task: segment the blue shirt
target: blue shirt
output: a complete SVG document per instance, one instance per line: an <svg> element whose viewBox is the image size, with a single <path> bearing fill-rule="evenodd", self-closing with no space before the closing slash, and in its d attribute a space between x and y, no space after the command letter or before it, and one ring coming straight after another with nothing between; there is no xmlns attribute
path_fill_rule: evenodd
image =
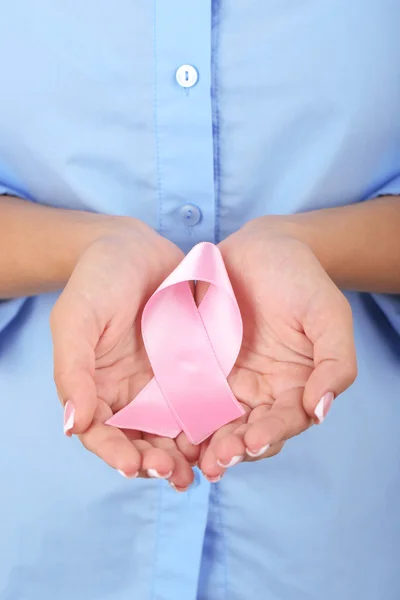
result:
<svg viewBox="0 0 400 600"><path fill-rule="evenodd" d="M219 241L252 218L266 214L298 212L361 201L383 193L400 193L400 6L398 0L287 0L167 0L84 0L16 0L2 5L0 45L0 189L37 203L130 216L142 219L186 250L201 240ZM0 600L355 600L399 600L400 594L399 556L400 552L400 298L351 294L360 372L356 384L340 399L324 425L290 441L278 458L232 468L219 485L211 485L197 473L195 486L188 494L177 494L163 481L126 481L73 440L62 437L62 415L53 384L49 315L57 294L17 300L0 304L1 481Z"/></svg>

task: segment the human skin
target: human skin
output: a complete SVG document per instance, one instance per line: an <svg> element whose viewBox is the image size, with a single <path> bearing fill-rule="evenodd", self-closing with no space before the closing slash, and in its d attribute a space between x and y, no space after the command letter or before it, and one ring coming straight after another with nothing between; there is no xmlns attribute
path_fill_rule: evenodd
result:
<svg viewBox="0 0 400 600"><path fill-rule="evenodd" d="M67 406L66 433L78 435L84 445L126 476L164 476L179 490L185 490L193 480L191 465L196 462L210 480L217 481L228 466L243 460L257 460L277 454L286 440L323 419L333 400L352 383L357 373L350 306L338 288L391 293L400 292L400 203L397 197L386 197L354 205L285 217L262 217L251 222L219 244L244 318L244 340L238 360L229 378L232 389L245 408L245 417L219 431L199 448L192 447L182 434L174 441L137 432L122 432L104 424L108 417L128 403L152 376L140 334L140 314L149 296L184 257L178 248L142 223L134 219L43 207L15 198L0 198L0 297L4 299L64 289L52 312L55 376L61 403ZM198 285L196 293L198 302L205 289Z"/></svg>

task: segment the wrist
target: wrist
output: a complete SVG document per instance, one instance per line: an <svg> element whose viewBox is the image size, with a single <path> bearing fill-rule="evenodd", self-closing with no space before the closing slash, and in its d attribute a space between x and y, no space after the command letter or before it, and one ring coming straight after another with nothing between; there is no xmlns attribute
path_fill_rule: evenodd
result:
<svg viewBox="0 0 400 600"><path fill-rule="evenodd" d="M152 231L149 227L140 221L130 217L105 215L76 211L66 211L64 215L65 219L62 229L63 233L58 240L59 249L55 248L54 256L59 258L58 264L54 265L54 271L57 275L57 281L53 281L52 287L60 288L64 287L82 256L93 246L106 245L113 240L124 240L127 246L132 241L141 233Z"/></svg>
<svg viewBox="0 0 400 600"><path fill-rule="evenodd" d="M145 230L148 238L158 235L142 222L129 217L111 216L81 211L68 210L41 205L13 197L0 197L0 239L1 243L0 278L0 298L4 299L22 296L30 296L62 289L69 279L82 254L98 240L110 236L123 237L127 241Z"/></svg>
<svg viewBox="0 0 400 600"><path fill-rule="evenodd" d="M86 260L89 256L91 261L98 264L106 263L110 260L129 268L136 272L147 273L147 284L149 288L156 288L165 277L165 273L169 272L171 263L175 266L181 261L184 255L180 249L170 241L163 237L155 230L140 220L128 217L106 217L98 220L94 219L85 233L85 238L80 250L76 255L73 264L69 266L69 274L68 280L76 266L81 259ZM160 281L160 272L162 276Z"/></svg>
<svg viewBox="0 0 400 600"><path fill-rule="evenodd" d="M249 231L258 231L263 240L296 240L306 246L315 256L329 276L341 289L390 294L399 293L400 285L398 265L398 258L400 254L400 210L399 197L381 197L373 200L286 216L265 216L250 222L244 227Z"/></svg>
<svg viewBox="0 0 400 600"><path fill-rule="evenodd" d="M247 232L260 233L267 239L290 238L303 243L308 246L317 254L319 247L318 232L313 221L310 217L311 213L304 213L293 215L270 215L259 217L245 224L243 230Z"/></svg>
<svg viewBox="0 0 400 600"><path fill-rule="evenodd" d="M306 213L301 213L293 215L269 215L257 218L247 223L244 227L247 231L260 232L264 237L272 242L279 240L292 240L304 244L316 257L324 269L331 277L335 271L334 260L335 256L326 240L326 232L321 226L320 212L324 212L324 210Z"/></svg>

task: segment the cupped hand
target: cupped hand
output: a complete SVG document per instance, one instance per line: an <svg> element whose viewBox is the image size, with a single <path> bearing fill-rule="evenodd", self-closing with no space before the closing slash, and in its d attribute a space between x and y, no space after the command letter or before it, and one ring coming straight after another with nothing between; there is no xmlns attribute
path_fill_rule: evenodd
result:
<svg viewBox="0 0 400 600"><path fill-rule="evenodd" d="M244 329L243 344L236 363L228 379L234 393L242 404L246 413L244 417L222 428L203 444L199 465L205 475L212 481L218 481L228 466L232 466L243 460L252 461L272 456L281 450L286 440L303 432L313 424L322 422L335 398L353 383L357 372L351 309L346 299L326 273L308 245L286 233L270 227L267 220L261 219L249 223L219 245L241 310ZM201 301L206 287L197 285L197 302Z"/></svg>
<svg viewBox="0 0 400 600"><path fill-rule="evenodd" d="M124 225L91 244L81 257L69 281L53 309L51 318L54 352L54 373L58 393L65 410L65 434L77 434L84 446L127 477L148 476L167 478L178 489L184 489L194 480L190 463L197 461L199 449L190 445L184 436L172 440L135 431L124 431L105 425L105 421L131 401L153 376L142 340L140 325L141 313L148 298L184 257L182 252L173 244L143 224L135 221L133 225Z"/></svg>

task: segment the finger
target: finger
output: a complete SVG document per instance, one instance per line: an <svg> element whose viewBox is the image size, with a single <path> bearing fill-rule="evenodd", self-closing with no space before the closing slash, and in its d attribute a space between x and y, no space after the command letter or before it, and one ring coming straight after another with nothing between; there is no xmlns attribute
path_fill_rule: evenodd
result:
<svg viewBox="0 0 400 600"><path fill-rule="evenodd" d="M299 434L304 431L311 425L312 421L304 410L302 402L303 388L295 388L282 393L276 400L271 408L265 405L260 406L253 410L249 418L249 424L244 436L244 441L246 448L246 452L250 458L258 458L266 454L273 445L279 444L292 437Z"/></svg>
<svg viewBox="0 0 400 600"><path fill-rule="evenodd" d="M260 455L256 457L252 457L248 456L245 458L245 462L256 462L264 459L271 458L275 456L280 453L283 448L285 444L285 442L280 442L278 443L269 445L266 451Z"/></svg>
<svg viewBox="0 0 400 600"><path fill-rule="evenodd" d="M211 447L211 451L217 464L225 469L230 468L240 463L245 459L246 449L244 442L244 433L247 427L247 424L243 424L230 431L227 431L223 437L216 439Z"/></svg>
<svg viewBox="0 0 400 600"><path fill-rule="evenodd" d="M195 465L199 459L200 453L200 445L194 446L188 439L186 435L182 432L183 433L179 434L175 441L178 449L183 455L187 460L191 466Z"/></svg>
<svg viewBox="0 0 400 600"><path fill-rule="evenodd" d="M176 464L174 458L165 449L157 447L156 445L145 440L143 440L135 443L142 453L142 470L144 474L151 478L158 479L169 479L176 468Z"/></svg>
<svg viewBox="0 0 400 600"><path fill-rule="evenodd" d="M139 435L127 435L127 437L139 453L141 457L141 467L138 472L136 476L140 478L148 479L152 478L152 473L149 474L147 470L143 468L143 458L147 450L152 448L151 444L142 439L140 432L134 432ZM121 472L122 476L125 474ZM129 432L132 433L132 431Z"/></svg>
<svg viewBox="0 0 400 600"><path fill-rule="evenodd" d="M79 438L86 449L95 454L104 461L111 467L117 470L126 477L136 477L141 468L142 459L140 453L133 443L127 438L121 430L104 424L104 418L98 418L99 412L105 413L112 412L105 404L101 411L98 411L92 424Z"/></svg>
<svg viewBox="0 0 400 600"><path fill-rule="evenodd" d="M212 436L207 445L203 447L199 463L199 466L207 479L213 483L219 481L227 468L234 466L242 461L245 455L245 447L240 437L235 436L235 431L244 424L250 411L247 407L243 406L246 412L241 418L221 428ZM222 455L217 452L221 442L224 441L223 447L224 451Z"/></svg>
<svg viewBox="0 0 400 600"><path fill-rule="evenodd" d="M51 317L51 327L53 342L54 366L54 377L59 397L65 409L64 418L64 431L67 435L83 433L92 423L97 405L97 397L94 376L95 356L94 351L100 335L95 318L87 302L80 296L65 291L55 307Z"/></svg>
<svg viewBox="0 0 400 600"><path fill-rule="evenodd" d="M245 436L248 430L252 426L249 424L245 424L240 426L237 430L223 438L219 441L214 451L217 458L217 464L225 464L227 468L236 465L243 461L248 462L253 462L274 456L280 452L284 445L284 442L277 443L268 445L265 449L261 447L261 452L257 452L257 456L250 456L247 451L245 441Z"/></svg>
<svg viewBox="0 0 400 600"><path fill-rule="evenodd" d="M305 323L305 332L314 345L314 369L304 389L303 404L308 415L320 424L326 416L335 397L347 389L354 381L357 375L357 365L351 308L345 297L337 290L336 294L321 295L315 302L310 310Z"/></svg>
<svg viewBox="0 0 400 600"><path fill-rule="evenodd" d="M194 474L193 470L183 455L178 451L174 457L175 459L176 467L172 476L169 480L170 484L176 491L180 492L187 491L193 482L194 480Z"/></svg>
<svg viewBox="0 0 400 600"><path fill-rule="evenodd" d="M173 462L174 467L167 477L170 483L179 490L185 490L191 485L194 479L194 473L188 461L179 450L174 440L157 436L147 435L146 439L150 440L151 444L160 451L164 452Z"/></svg>

